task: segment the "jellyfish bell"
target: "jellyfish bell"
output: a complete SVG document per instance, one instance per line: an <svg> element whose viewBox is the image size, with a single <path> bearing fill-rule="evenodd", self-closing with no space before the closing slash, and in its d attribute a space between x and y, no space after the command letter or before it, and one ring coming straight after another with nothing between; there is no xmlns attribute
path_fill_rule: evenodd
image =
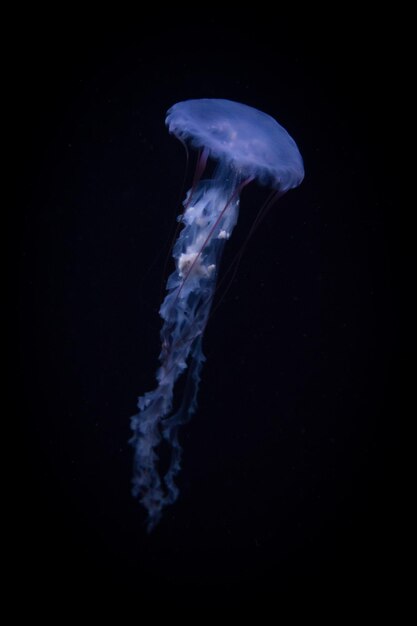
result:
<svg viewBox="0 0 417 626"><path fill-rule="evenodd" d="M220 161L234 170L243 178L253 177L260 183L283 192L300 185L304 177L303 160L295 142L286 130L272 117L252 107L239 103L223 99L199 99L179 102L168 110L166 120L169 131L183 141L197 148L203 148L213 158Z"/></svg>
<svg viewBox="0 0 417 626"><path fill-rule="evenodd" d="M179 490L174 480L180 469L182 451L178 437L179 427L188 421L196 409L202 366L205 359L202 349L202 340L209 316L216 287L220 262L225 244L230 237L238 219L240 193L246 184L254 180L273 189L279 196L300 184L304 175L303 162L296 144L284 128L268 115L248 106L227 100L201 99L177 103L168 111L166 121L169 131L185 143L202 150L193 184L184 201L184 211L180 219L181 230L173 247L175 270L167 280L167 294L160 308L160 315L162 319L160 365L156 375L157 387L139 398L138 403L139 413L131 418L132 437L130 441L135 450L133 492L147 510L149 531L157 524L165 507L177 499ZM158 458L162 438L171 448L171 461L166 472L162 476ZM181 375L187 376L179 408L174 408L174 388ZM200 179L209 156L217 164L210 179Z"/></svg>

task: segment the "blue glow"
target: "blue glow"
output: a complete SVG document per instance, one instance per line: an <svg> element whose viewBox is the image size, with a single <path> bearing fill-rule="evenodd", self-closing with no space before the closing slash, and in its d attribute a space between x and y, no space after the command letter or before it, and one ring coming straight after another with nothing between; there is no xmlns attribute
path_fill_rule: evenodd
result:
<svg viewBox="0 0 417 626"><path fill-rule="evenodd" d="M273 118L251 107L230 101L202 99L177 103L168 112L166 122L171 133L197 147L203 148L202 162L209 156L217 161L217 166L211 179L198 182L187 194L180 220L182 228L173 250L175 270L168 279L166 297L159 310L162 318L160 365L156 375L157 387L139 398L138 403L139 413L131 418L132 437L130 441L135 450L133 484L133 495L138 498L148 512L148 530L152 530L159 521L164 507L176 501L179 491L174 480L181 467L181 448L178 438L179 427L190 419L197 407L197 397L203 363L202 340L211 309L223 249L237 222L240 190L253 179L277 189L281 194L301 183L304 173L302 158L294 141ZM171 461L165 476L160 475L158 464L158 449L163 439L170 445ZM183 373L187 377L179 410L172 412L175 384Z"/></svg>

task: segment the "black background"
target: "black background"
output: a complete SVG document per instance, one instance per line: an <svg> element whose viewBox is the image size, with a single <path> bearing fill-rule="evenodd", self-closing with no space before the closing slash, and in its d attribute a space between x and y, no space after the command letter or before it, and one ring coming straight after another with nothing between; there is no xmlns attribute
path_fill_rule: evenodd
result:
<svg viewBox="0 0 417 626"><path fill-rule="evenodd" d="M213 603L227 601L236 607L259 595L269 601L291 592L313 591L324 604L326 594L343 593L347 598L364 597L390 580L396 551L394 534L396 434L391 425L396 413L387 372L401 348L392 297L394 245L386 246L386 216L391 214L392 194L387 164L390 152L380 132L390 75L389 43L365 25L310 29L254 17L218 21L213 12L201 19L137 18L130 29L75 27L60 24L22 32L14 53L21 67L15 84L16 104L20 284L19 311L20 326L18 403L23 477L18 488L22 530L18 543L21 582L55 593L90 594L96 589L129 596L139 603L169 597L186 606L202 594ZM129 418L135 411L136 397L153 387L159 349L159 308L165 261L186 167L183 148L164 128L165 111L176 101L199 97L226 98L252 105L277 118L296 140L305 161L306 181L276 204L250 241L233 284L209 324L203 344L207 356L196 415L182 433L184 451L180 498L151 535L146 534L144 511L129 493L133 450L129 447ZM268 191L254 185L243 192L239 222L224 261L225 268L243 241Z"/></svg>

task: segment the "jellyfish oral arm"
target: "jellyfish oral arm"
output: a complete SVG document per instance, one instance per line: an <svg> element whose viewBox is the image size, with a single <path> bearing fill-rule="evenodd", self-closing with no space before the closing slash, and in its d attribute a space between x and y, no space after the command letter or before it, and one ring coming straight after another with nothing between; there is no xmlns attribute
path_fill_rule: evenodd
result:
<svg viewBox="0 0 417 626"><path fill-rule="evenodd" d="M130 420L133 435L130 441L135 449L133 493L147 509L149 531L159 521L163 508L176 500L179 490L173 481L181 466L181 449L178 439L178 427L190 419L195 410L201 370L204 360L202 349L202 339L207 323L214 294L220 261L225 244L237 222L240 190L247 181L240 184L233 172L219 168L213 180L200 182L193 191L191 201L187 204L191 191L184 202L185 210L181 217L182 229L172 251L176 268L168 279L166 297L160 308L160 314L162 319L160 365L157 375L157 388L138 398L139 413ZM163 438L169 444L171 451L171 462L164 476L160 476L158 450ZM181 375L187 376L184 393L179 408L173 411L173 402L175 385Z"/></svg>

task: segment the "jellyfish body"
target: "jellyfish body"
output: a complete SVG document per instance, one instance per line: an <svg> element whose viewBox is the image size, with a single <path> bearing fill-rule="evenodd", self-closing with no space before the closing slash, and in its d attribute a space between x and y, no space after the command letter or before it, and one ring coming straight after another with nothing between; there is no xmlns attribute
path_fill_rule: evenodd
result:
<svg viewBox="0 0 417 626"><path fill-rule="evenodd" d="M179 427L190 419L197 406L197 396L204 357L202 350L202 340L209 316L217 281L219 266L224 246L237 222L240 190L249 182L254 179L283 193L301 183L304 173L302 158L293 139L273 118L251 107L226 100L201 99L179 102L168 111L166 121L169 131L185 142L203 150L200 163L210 157L216 161L216 168L211 179L198 182L186 195L183 214L179 218L182 228L173 249L175 269L167 281L167 295L159 310L162 318L160 365L156 375L158 387L138 398L139 413L131 418L132 437L130 441L135 451L132 494L139 499L148 512L148 531L159 522L164 507L176 501L179 492L174 480L181 467L181 448L178 437ZM163 438L169 444L171 459L166 475L160 475L158 450ZM181 375L187 376L179 408L173 411L174 387Z"/></svg>

